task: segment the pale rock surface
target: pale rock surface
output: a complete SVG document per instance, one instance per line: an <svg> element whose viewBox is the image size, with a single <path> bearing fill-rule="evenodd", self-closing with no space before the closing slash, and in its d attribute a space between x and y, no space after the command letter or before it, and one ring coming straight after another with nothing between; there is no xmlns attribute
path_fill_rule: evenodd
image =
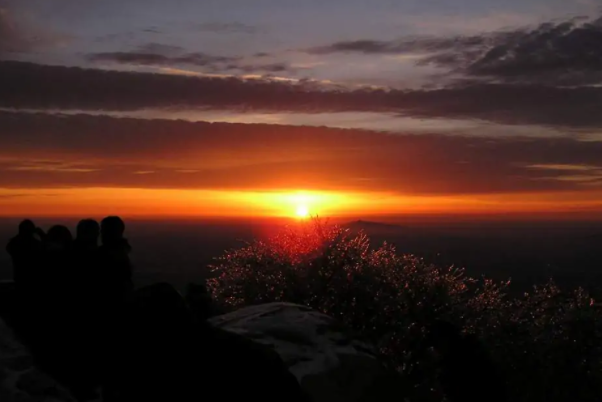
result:
<svg viewBox="0 0 602 402"><path fill-rule="evenodd" d="M27 349L15 336L12 329L0 318L0 401L5 402L70 402L74 401L69 392L48 376L35 367L33 358Z"/></svg>
<svg viewBox="0 0 602 402"><path fill-rule="evenodd" d="M377 358L373 346L354 338L345 327L332 318L304 306L285 303L272 303L244 308L231 313L211 318L210 322L217 327L245 336L257 342L274 348L279 354L306 392L310 394L314 402L370 402L391 401L400 402L405 399L401 380L396 374L384 369Z"/></svg>

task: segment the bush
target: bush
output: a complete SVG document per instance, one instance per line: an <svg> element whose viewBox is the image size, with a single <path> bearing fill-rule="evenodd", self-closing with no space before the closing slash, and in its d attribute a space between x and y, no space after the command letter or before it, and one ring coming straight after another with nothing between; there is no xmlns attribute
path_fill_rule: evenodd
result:
<svg viewBox="0 0 602 402"><path fill-rule="evenodd" d="M267 242L257 241L219 257L212 268L216 275L208 284L216 304L226 311L250 305L273 302L289 302L305 305L343 321L351 328L376 345L384 360L411 381L423 401L426 394L437 400L435 373L423 370L426 357L422 346L426 327L438 319L444 319L462 327L465 332L477 335L485 344L507 380L509 397L513 401L599 401L602 396L602 314L585 291L562 292L553 282L534 288L532 292L516 299L508 296L509 282L497 283L485 278L478 280L467 277L462 269L436 267L414 256L398 254L393 246L385 244L373 249L367 236L351 232L316 219L300 227L287 229Z"/></svg>

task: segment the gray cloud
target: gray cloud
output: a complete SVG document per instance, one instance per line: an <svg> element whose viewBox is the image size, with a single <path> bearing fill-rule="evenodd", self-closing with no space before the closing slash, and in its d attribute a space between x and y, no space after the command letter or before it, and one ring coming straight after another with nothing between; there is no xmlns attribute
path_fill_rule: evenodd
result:
<svg viewBox="0 0 602 402"><path fill-rule="evenodd" d="M155 53L167 56L174 56L185 52L185 49L179 46L162 44L163 43L152 42L139 46L137 49L138 52L143 53Z"/></svg>
<svg viewBox="0 0 602 402"><path fill-rule="evenodd" d="M198 66L213 66L217 64L228 63L232 63L240 59L239 58L220 56L214 56L199 52L170 57L163 54L150 52L135 52L111 52L95 53L88 56L88 60L95 62L111 62L125 64L148 65L165 65L184 64Z"/></svg>
<svg viewBox="0 0 602 402"><path fill-rule="evenodd" d="M445 38L431 37L422 37L408 38L391 41L367 40L358 40L337 42L326 46L322 46L306 49L307 53L316 54L347 53L382 54L391 54L420 53L427 54L452 49L462 49L482 46L487 42L487 38L478 36L473 36L469 37L449 37Z"/></svg>
<svg viewBox="0 0 602 402"><path fill-rule="evenodd" d="M269 80L246 80L237 78L197 77L73 68L4 61L0 63L0 107L10 108L126 111L161 107L223 109L246 111L334 112L355 111L368 111L387 112L416 117L436 117L456 119L477 119L506 124L529 124L551 126L568 129L602 129L602 88L593 87L563 88L541 85L511 84L466 84L446 89L413 91L364 89L358 90L333 90L304 80L297 83Z"/></svg>
<svg viewBox="0 0 602 402"><path fill-rule="evenodd" d="M295 72L287 63L281 62L266 63L255 60L264 56L258 57L224 56L212 55L200 52L186 52L182 47L150 43L128 52L105 52L88 54L87 59L92 62L108 62L122 64L157 66L170 66L185 65L205 68L208 72L219 73L233 72L246 73L272 73Z"/></svg>
<svg viewBox="0 0 602 402"><path fill-rule="evenodd" d="M8 10L0 8L0 58L2 58L4 54L8 53L28 51L31 49L32 45L31 41L23 34L11 17Z"/></svg>
<svg viewBox="0 0 602 402"><path fill-rule="evenodd" d="M407 38L390 41L360 40L334 43L329 45L309 49L308 52L318 54L349 52L368 54L421 54L424 58L417 63L421 65L434 65L465 76L488 80L492 82L564 85L584 85L602 83L602 18L595 20L575 18L562 22L546 23L534 28L527 28L510 31L487 33L479 35L438 38L434 37Z"/></svg>
<svg viewBox="0 0 602 402"><path fill-rule="evenodd" d="M556 24L550 23L544 24L532 30L517 31L512 34L496 36L492 47L483 47L481 54L465 53L460 59L452 60L450 51L444 51L428 60L440 66L461 67L469 76L486 77L506 82L529 83L551 83L555 85L577 85L596 84L602 82L602 27L601 20L586 22L572 20Z"/></svg>
<svg viewBox="0 0 602 402"><path fill-rule="evenodd" d="M32 52L40 48L57 46L73 39L72 36L60 33L48 31L34 26L19 24L13 14L7 9L0 7L0 60L10 57L13 53L25 53Z"/></svg>
<svg viewBox="0 0 602 402"><path fill-rule="evenodd" d="M193 28L198 31L205 32L224 33L233 34L231 33L250 34L255 34L263 32L263 29L255 26L253 26L238 22L230 22L226 23L222 22L205 22L207 23L193 24Z"/></svg>
<svg viewBox="0 0 602 402"><path fill-rule="evenodd" d="M142 30L142 32L147 33L156 34L160 34L164 32L160 29L156 27L150 27Z"/></svg>

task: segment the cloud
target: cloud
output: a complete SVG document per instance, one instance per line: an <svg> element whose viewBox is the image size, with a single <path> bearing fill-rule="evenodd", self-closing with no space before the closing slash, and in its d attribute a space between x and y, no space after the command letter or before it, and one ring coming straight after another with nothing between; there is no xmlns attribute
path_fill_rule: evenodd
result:
<svg viewBox="0 0 602 402"><path fill-rule="evenodd" d="M494 36L491 45L477 49L456 53L462 56L454 59L451 51L444 51L426 61L441 66L458 67L469 76L490 78L505 82L520 83L554 83L554 85L578 85L597 84L602 82L602 19L592 21L571 20L559 23L545 23L534 29L518 31Z"/></svg>
<svg viewBox="0 0 602 402"><path fill-rule="evenodd" d="M21 53L32 52L40 48L58 46L63 44L72 39L71 36L42 29L38 27L21 24L19 24L13 14L7 9L0 7L0 61L15 53Z"/></svg>
<svg viewBox="0 0 602 402"><path fill-rule="evenodd" d="M4 200L9 199L14 199L28 197L30 196L30 194L24 193L13 193L9 194L0 194L0 199Z"/></svg>
<svg viewBox="0 0 602 402"><path fill-rule="evenodd" d="M121 64L152 66L172 66L183 65L201 67L213 73L221 72L258 73L278 73L295 71L287 63L281 62L258 62L256 57L224 56L212 55L200 52L186 52L182 47L150 43L128 52L111 52L91 53L86 58L92 62L107 62Z"/></svg>
<svg viewBox="0 0 602 402"><path fill-rule="evenodd" d="M84 115L69 116L2 112L0 118L0 177L0 187L14 188L91 187L185 188L192 189L252 189L257 190L305 188L348 191L387 191L410 195L443 194L476 194L560 191L577 191L597 185L602 166L602 143L585 143L570 139L522 138L499 139L433 135L386 134L366 131L305 127L131 119ZM590 170L567 169L567 166L590 166Z"/></svg>
<svg viewBox="0 0 602 402"><path fill-rule="evenodd" d="M374 40L358 40L337 42L329 45L310 48L305 51L311 54L352 53L361 53L370 55L377 54L430 53L440 51L447 50L451 47L458 47L460 48L483 45L485 39L478 36L472 37L458 37L438 38L420 37L390 41Z"/></svg>
<svg viewBox="0 0 602 402"><path fill-rule="evenodd" d="M493 83L550 84L556 86L567 86L597 84L602 83L602 18L594 20L580 17L558 22L545 23L536 27L485 33L469 36L405 38L391 41L364 40L346 41L308 49L307 52L315 54L350 53L399 55L404 54L422 55L418 65L433 65L467 77L486 79Z"/></svg>
<svg viewBox="0 0 602 402"><path fill-rule="evenodd" d="M237 61L238 58L227 57L223 56L214 56L198 52L196 53L190 53L180 56L171 57L156 53L134 52L105 52L101 53L95 53L88 56L89 60L95 62L110 62L126 64L147 65L162 65L185 64L200 66L211 66L220 63L229 63Z"/></svg>
<svg viewBox="0 0 602 402"><path fill-rule="evenodd" d="M88 173L98 171L97 169L81 163L67 163L62 161L48 160L35 160L21 161L11 166L6 167L6 171L17 172L21 171L38 172L72 173ZM9 158L4 158L10 162L17 162Z"/></svg>
<svg viewBox="0 0 602 402"><path fill-rule="evenodd" d="M146 33L155 34L160 34L164 32L160 29L156 27L150 27L142 30L142 32Z"/></svg>
<svg viewBox="0 0 602 402"><path fill-rule="evenodd" d="M263 29L253 26L238 22L231 22L227 23L221 22L205 22L207 23L193 24L194 30L205 32L221 33L234 34L255 34L263 32Z"/></svg>
<svg viewBox="0 0 602 402"><path fill-rule="evenodd" d="M29 39L25 37L14 21L9 13L7 9L0 8L0 59L5 53L21 52L30 50L32 44Z"/></svg>
<svg viewBox="0 0 602 402"><path fill-rule="evenodd" d="M558 128L598 130L602 125L602 116L599 112L602 102L602 87L560 88L541 85L513 84L466 84L444 89L407 91L399 90L366 89L350 90L321 85L311 81L288 82L280 80L258 79L243 79L231 77L200 77L50 66L27 63L5 61L0 63L0 107L9 108L126 111L167 107L181 109L189 108L224 109L243 111L280 111L313 113L366 111L397 113L401 115L424 118L475 119L505 124L554 126Z"/></svg>

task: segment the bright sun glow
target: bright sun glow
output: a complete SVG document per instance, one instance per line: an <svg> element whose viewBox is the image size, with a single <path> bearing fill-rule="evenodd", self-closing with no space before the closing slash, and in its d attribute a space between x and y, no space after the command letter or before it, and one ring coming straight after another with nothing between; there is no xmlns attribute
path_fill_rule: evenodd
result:
<svg viewBox="0 0 602 402"><path fill-rule="evenodd" d="M470 214L548 212L571 214L575 211L587 210L597 214L602 213L602 190L587 192L580 191L561 192L454 196L403 196L387 193L351 193L303 190L291 191L250 191L176 190L125 188L117 190L113 188L76 188L72 189L58 188L36 190L30 189L0 189L0 216L22 217L27 215L46 216L104 215L108 212L128 217L154 217L158 216L189 217L195 216L236 217L284 217L304 220L312 216L328 218L340 216L353 217L369 214L433 214L463 213Z"/></svg>
<svg viewBox="0 0 602 402"><path fill-rule="evenodd" d="M309 217L309 208L305 205L298 205L296 209L296 213L297 217L301 218L305 218Z"/></svg>

